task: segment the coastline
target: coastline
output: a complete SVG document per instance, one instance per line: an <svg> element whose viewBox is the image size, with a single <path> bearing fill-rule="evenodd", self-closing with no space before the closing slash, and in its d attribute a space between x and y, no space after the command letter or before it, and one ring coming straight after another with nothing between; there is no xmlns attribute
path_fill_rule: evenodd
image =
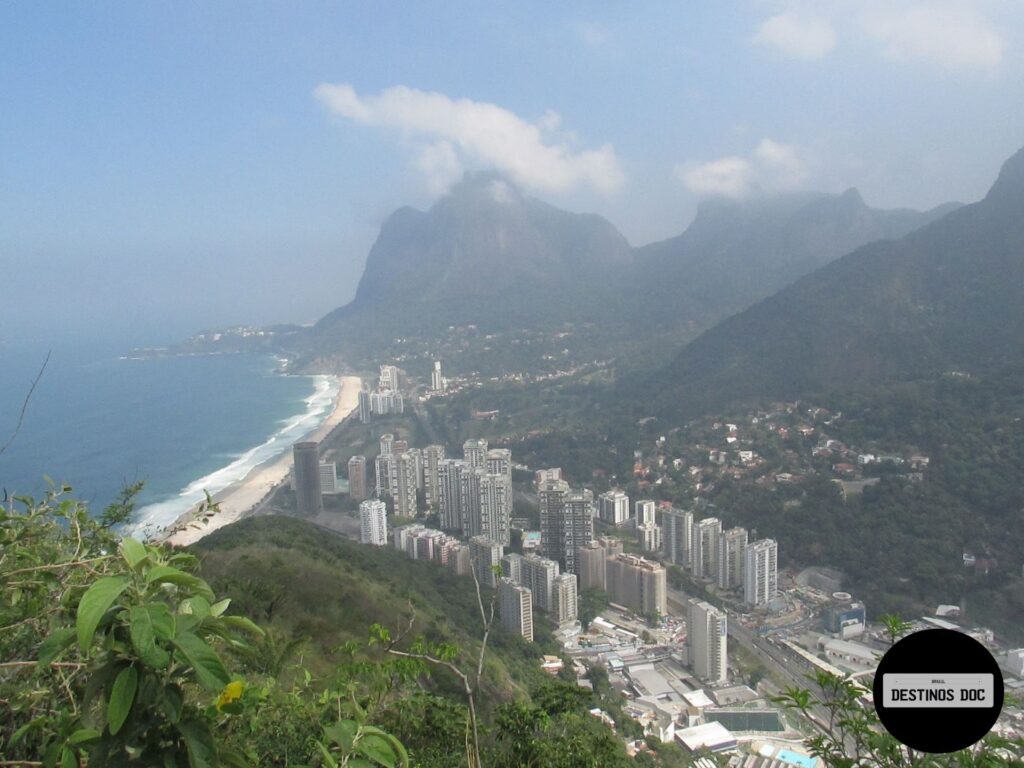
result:
<svg viewBox="0 0 1024 768"><path fill-rule="evenodd" d="M219 511L210 518L206 524L191 524L199 505L193 506L154 538L159 541L177 546L186 546L195 542L212 532L248 516L274 489L288 478L293 464L291 445L282 454L252 469L244 478L213 495L213 499L219 506ZM317 428L300 439L320 442L358 407L358 394L361 388L361 379L356 376L338 376L340 386L333 411Z"/></svg>

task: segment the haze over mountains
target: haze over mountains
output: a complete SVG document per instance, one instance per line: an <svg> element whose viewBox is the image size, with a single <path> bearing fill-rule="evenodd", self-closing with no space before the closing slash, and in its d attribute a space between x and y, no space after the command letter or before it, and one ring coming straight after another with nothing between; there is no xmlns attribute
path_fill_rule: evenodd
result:
<svg viewBox="0 0 1024 768"><path fill-rule="evenodd" d="M1024 153L1023 149L1006 162L986 198L956 210L900 240L871 243L806 276L762 302L716 326L688 345L658 379L659 391L667 380L673 384L662 396L664 407L695 413L744 397L792 398L803 394L868 387L892 380L925 379L947 372L976 373L991 372L1024 361Z"/></svg>
<svg viewBox="0 0 1024 768"><path fill-rule="evenodd" d="M356 337L367 341L401 335L443 331L448 325L473 324L492 331L512 327L555 327L567 322L596 324L612 338L683 329L690 336L765 297L803 275L868 242L905 235L956 207L955 203L924 213L907 210L886 211L869 208L853 188L840 195L809 193L767 196L742 201L710 200L701 205L695 221L678 237L634 249L607 220L595 215L567 212L528 196L494 173L469 174L426 212L403 207L387 218L371 251L354 301L322 318L312 333L320 350L348 344Z"/></svg>

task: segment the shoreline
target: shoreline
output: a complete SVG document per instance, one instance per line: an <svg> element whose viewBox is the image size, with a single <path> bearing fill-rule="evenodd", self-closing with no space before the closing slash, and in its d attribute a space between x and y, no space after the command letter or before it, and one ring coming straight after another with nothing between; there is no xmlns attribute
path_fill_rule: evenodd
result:
<svg viewBox="0 0 1024 768"><path fill-rule="evenodd" d="M155 536L153 540L177 546L185 546L195 543L210 533L246 517L268 497L290 474L293 462L291 445L281 454L253 468L245 477L211 496L220 508L205 524L191 524L200 505L195 505ZM361 388L361 379L356 376L345 375L337 377L340 385L333 410L317 428L300 439L321 442L358 407L358 394Z"/></svg>

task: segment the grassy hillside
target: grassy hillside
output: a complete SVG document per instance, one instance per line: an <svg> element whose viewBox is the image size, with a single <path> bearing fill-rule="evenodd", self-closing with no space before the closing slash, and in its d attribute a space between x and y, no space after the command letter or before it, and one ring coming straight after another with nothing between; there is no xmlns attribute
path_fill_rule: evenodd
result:
<svg viewBox="0 0 1024 768"><path fill-rule="evenodd" d="M202 561L202 574L218 592L232 599L232 609L287 636L310 638L303 657L307 666L326 671L338 657L338 647L349 640L365 644L371 624L380 623L394 631L404 627L413 608L416 613L415 632L434 642L450 642L461 648L460 661L475 657L481 633L480 618L471 578L454 576L434 563L413 561L393 549L366 547L297 519L273 516L247 519L206 536L195 548ZM498 628L492 635L485 678L486 700L494 704L522 697L532 682L542 679L539 661L543 649L551 650L551 639L541 630L538 643L528 644ZM454 681L439 674L436 684L448 688Z"/></svg>

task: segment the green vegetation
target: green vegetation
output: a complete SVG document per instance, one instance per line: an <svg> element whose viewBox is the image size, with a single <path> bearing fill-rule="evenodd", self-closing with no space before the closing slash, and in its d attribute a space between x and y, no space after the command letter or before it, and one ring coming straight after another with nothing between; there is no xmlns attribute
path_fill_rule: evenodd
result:
<svg viewBox="0 0 1024 768"><path fill-rule="evenodd" d="M134 495L130 491L99 520L61 491L39 502L23 497L0 513L0 628L0 697L10 709L0 724L0 752L8 765L111 766L381 766L551 766L558 768L629 765L622 740L587 710L619 706L614 691L592 692L539 671L539 652L556 648L541 625L535 645L480 623L490 597L432 564L411 562L396 553L361 547L290 518L255 518L214 533L193 553L119 539L109 525L130 515ZM615 718L631 733L638 730L632 720Z"/></svg>

